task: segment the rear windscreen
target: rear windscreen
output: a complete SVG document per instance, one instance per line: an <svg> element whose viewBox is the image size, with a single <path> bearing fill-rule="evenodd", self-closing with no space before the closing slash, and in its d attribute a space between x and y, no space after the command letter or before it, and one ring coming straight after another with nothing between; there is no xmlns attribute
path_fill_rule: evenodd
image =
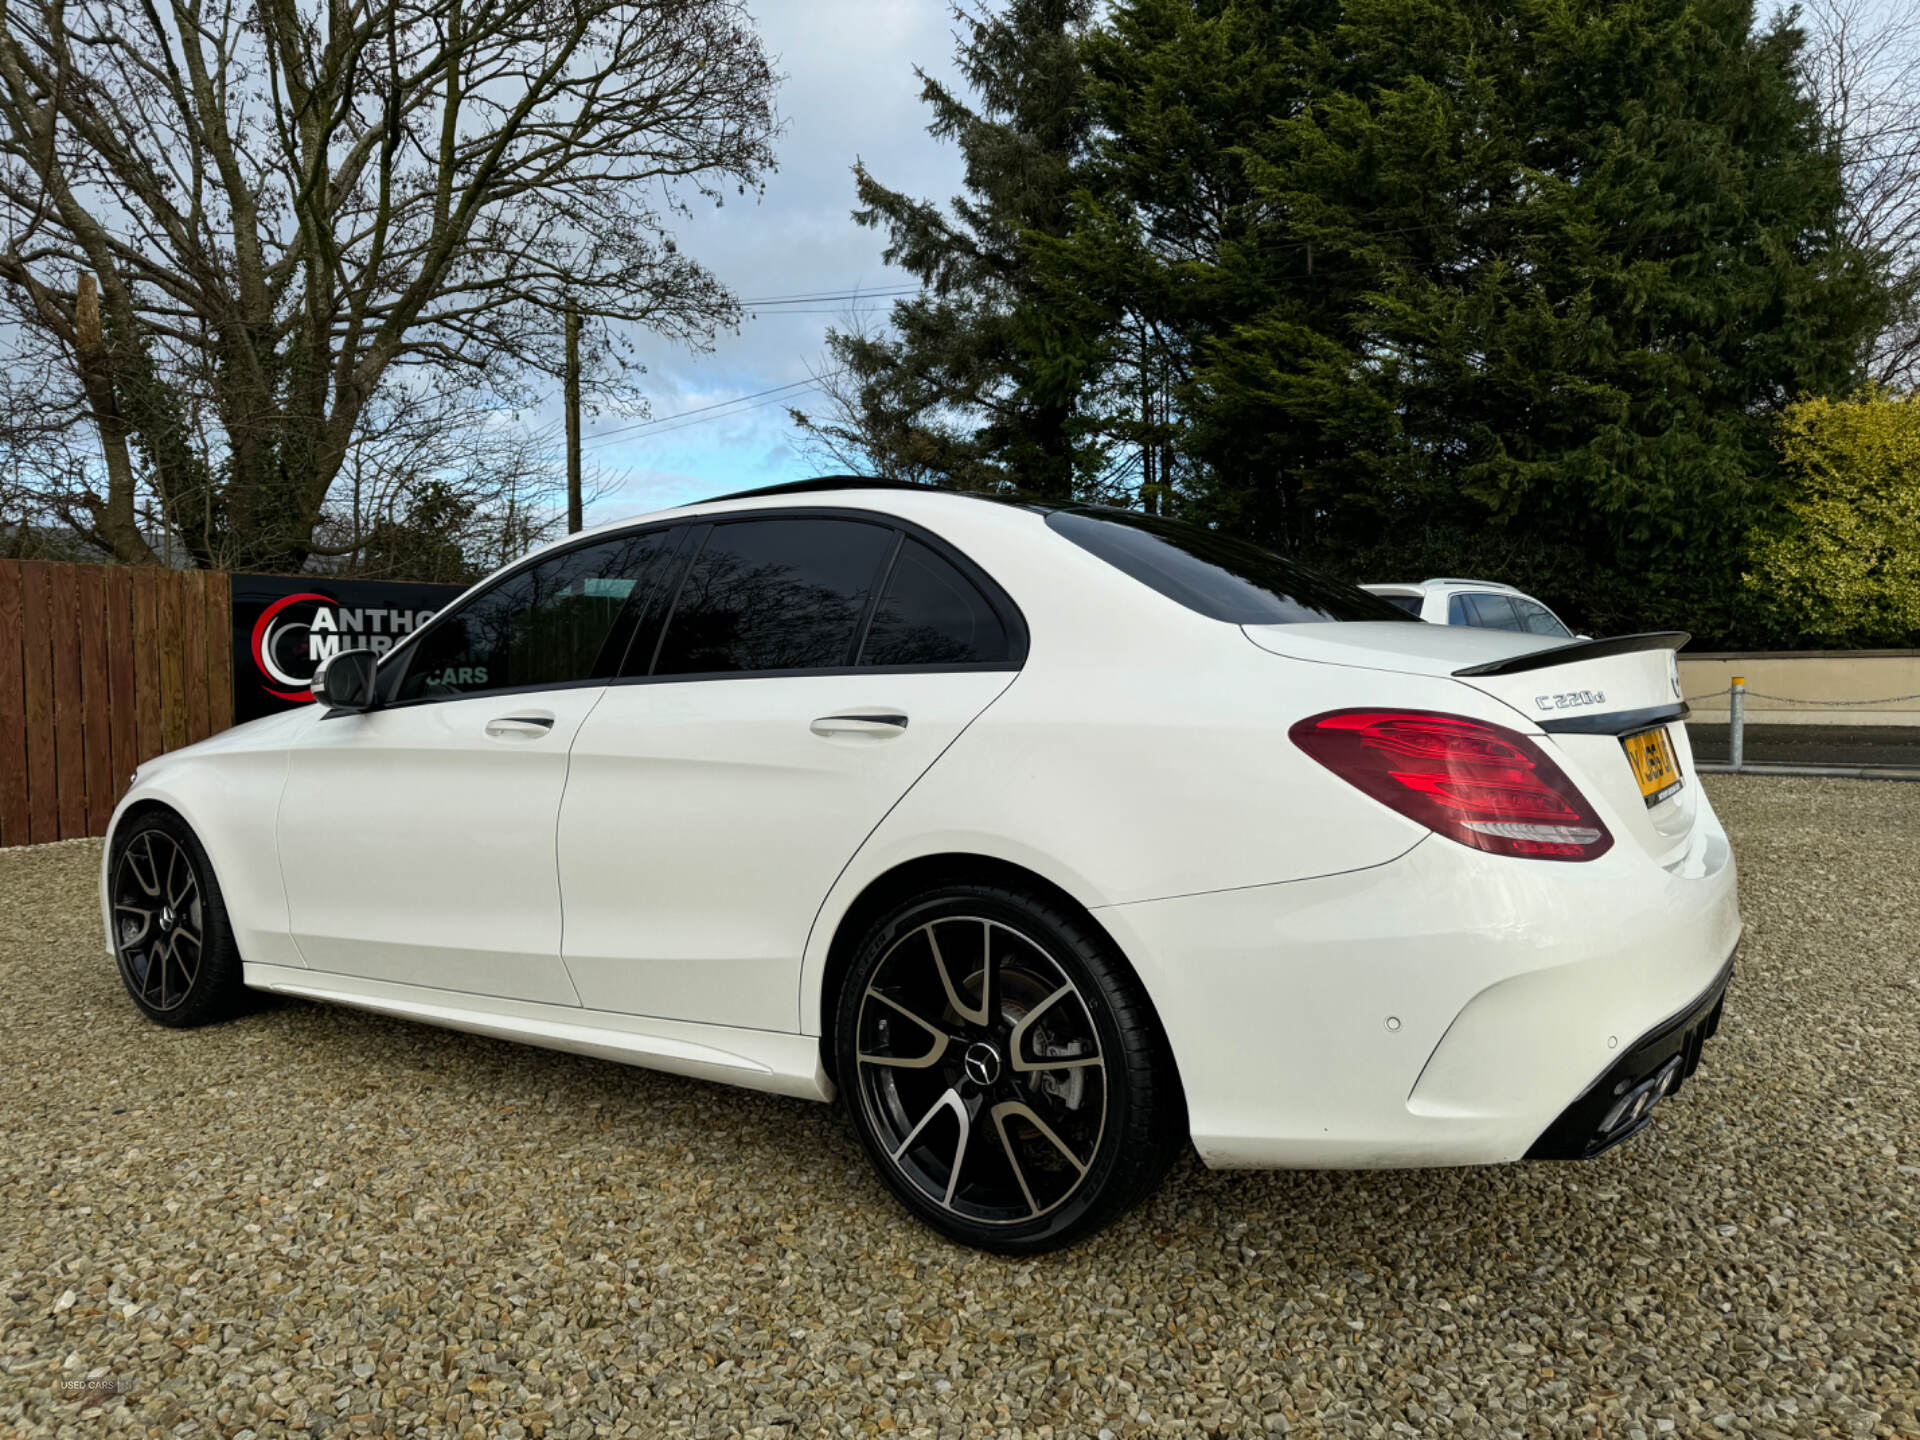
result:
<svg viewBox="0 0 1920 1440"><path fill-rule="evenodd" d="M1336 621L1418 621L1389 602L1349 584L1326 579L1265 548L1181 522L1114 509L1080 508L1049 513L1046 523L1055 531L1145 585L1203 615L1237 624L1279 624Z"/></svg>

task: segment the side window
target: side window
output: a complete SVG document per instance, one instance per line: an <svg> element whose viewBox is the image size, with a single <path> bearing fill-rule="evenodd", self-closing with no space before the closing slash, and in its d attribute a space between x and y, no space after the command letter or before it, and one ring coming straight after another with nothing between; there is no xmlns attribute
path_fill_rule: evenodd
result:
<svg viewBox="0 0 1920 1440"><path fill-rule="evenodd" d="M669 675L830 668L851 665L856 638L880 567L893 549L896 533L883 525L831 518L798 517L715 523L680 588L652 674Z"/></svg>
<svg viewBox="0 0 1920 1440"><path fill-rule="evenodd" d="M512 687L556 684L607 676L617 665L633 622L628 603L639 586L654 584L677 536L666 530L626 536L569 551L527 567L486 590L457 611L438 617L416 644L395 696L398 701L461 696Z"/></svg>
<svg viewBox="0 0 1920 1440"><path fill-rule="evenodd" d="M1418 595L1396 594L1385 594L1380 597L1404 612L1417 618L1420 614L1423 606L1423 598Z"/></svg>
<svg viewBox="0 0 1920 1440"><path fill-rule="evenodd" d="M1541 604L1520 598L1514 602L1520 613L1524 628L1528 633L1570 639L1571 631Z"/></svg>
<svg viewBox="0 0 1920 1440"><path fill-rule="evenodd" d="M1512 631L1521 630L1521 623L1510 598L1501 594L1477 593L1466 596L1472 624L1484 628Z"/></svg>
<svg viewBox="0 0 1920 1440"><path fill-rule="evenodd" d="M865 666L891 666L994 662L1008 659L1009 641L1005 626L976 587L952 565L920 541L908 537L902 544L872 618L858 662Z"/></svg>
<svg viewBox="0 0 1920 1440"><path fill-rule="evenodd" d="M1450 598L1448 604L1448 624L1470 626L1478 623L1469 609L1467 603L1468 596L1456 592Z"/></svg>

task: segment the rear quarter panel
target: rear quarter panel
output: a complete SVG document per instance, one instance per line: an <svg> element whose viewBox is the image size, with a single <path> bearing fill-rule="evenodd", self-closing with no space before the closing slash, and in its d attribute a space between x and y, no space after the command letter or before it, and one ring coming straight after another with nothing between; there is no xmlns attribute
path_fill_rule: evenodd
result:
<svg viewBox="0 0 1920 1440"><path fill-rule="evenodd" d="M1238 626L1204 618L1130 580L1042 527L1035 552L1015 565L978 553L1025 610L1032 635L1031 656L1019 677L896 805L841 873L815 921L803 967L800 1014L810 1032L820 1027L827 956L839 922L863 890L887 871L921 856L955 853L1002 859L1044 876L1088 909L1332 874L1384 864L1414 847L1429 832L1362 795L1300 752L1287 736L1294 720L1328 709L1375 704L1422 706L1510 722L1512 712L1493 699L1447 679L1289 660L1258 648Z"/></svg>

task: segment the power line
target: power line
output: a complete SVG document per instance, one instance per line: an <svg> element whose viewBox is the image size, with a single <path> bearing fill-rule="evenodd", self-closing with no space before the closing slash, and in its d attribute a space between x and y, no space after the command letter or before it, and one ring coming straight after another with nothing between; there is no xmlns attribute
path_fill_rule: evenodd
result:
<svg viewBox="0 0 1920 1440"><path fill-rule="evenodd" d="M677 424L667 425L663 428L651 431L640 439L651 439L664 434L717 420L729 419L772 405L785 403L806 394L806 387L787 394L779 395L721 413L694 416ZM809 381L807 388L817 385L819 381Z"/></svg>
<svg viewBox="0 0 1920 1440"><path fill-rule="evenodd" d="M679 424L669 426L664 429L651 432L641 439L645 439L717 420L722 420L745 414L768 406L786 403L807 393L805 388L786 395L778 396L723 413L696 417ZM819 385L820 381L809 382L809 387Z"/></svg>
<svg viewBox="0 0 1920 1440"><path fill-rule="evenodd" d="M828 375L784 384L748 394L635 423L595 435L590 439L596 444L621 435L665 425L675 421L723 409L783 392L808 388L844 372L836 371Z"/></svg>
<svg viewBox="0 0 1920 1440"><path fill-rule="evenodd" d="M808 302L826 302L844 299L875 298L916 292L922 288L918 284L868 288L850 288L741 299L738 303L744 306L761 306Z"/></svg>
<svg viewBox="0 0 1920 1440"><path fill-rule="evenodd" d="M773 315L783 316L804 315L835 315L839 316L889 313L888 307L873 306L867 307L779 308L771 311L769 318Z"/></svg>
<svg viewBox="0 0 1920 1440"><path fill-rule="evenodd" d="M726 418L728 414L744 414L776 401L767 397L791 398L845 373L843 368L818 377L789 383L659 417L633 423L593 435L584 442L582 450L598 448L613 440L642 432L664 434L709 420ZM866 289L801 292L740 300L742 307L772 307L787 315L859 315L881 313L888 307L830 308L831 302L876 299L919 293L922 287L916 284ZM542 428L539 438L547 438L555 427L552 423Z"/></svg>
<svg viewBox="0 0 1920 1440"><path fill-rule="evenodd" d="M628 426L593 437L584 448L594 448L619 436L643 429L649 431L649 436L667 433L693 425L726 418L787 400L839 376L845 370L836 370L823 375L795 382Z"/></svg>

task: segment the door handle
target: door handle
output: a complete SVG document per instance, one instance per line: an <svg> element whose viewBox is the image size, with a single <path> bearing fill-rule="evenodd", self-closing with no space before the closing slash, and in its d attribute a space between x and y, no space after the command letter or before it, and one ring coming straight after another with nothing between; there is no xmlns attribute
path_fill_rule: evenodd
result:
<svg viewBox="0 0 1920 1440"><path fill-rule="evenodd" d="M874 739L892 738L905 732L910 719L904 714L881 712L858 712L823 716L814 720L810 727L813 734L826 738L839 737L862 737Z"/></svg>
<svg viewBox="0 0 1920 1440"><path fill-rule="evenodd" d="M523 741L543 738L553 729L554 717L535 714L499 717L487 722L484 733L491 738L514 741Z"/></svg>

